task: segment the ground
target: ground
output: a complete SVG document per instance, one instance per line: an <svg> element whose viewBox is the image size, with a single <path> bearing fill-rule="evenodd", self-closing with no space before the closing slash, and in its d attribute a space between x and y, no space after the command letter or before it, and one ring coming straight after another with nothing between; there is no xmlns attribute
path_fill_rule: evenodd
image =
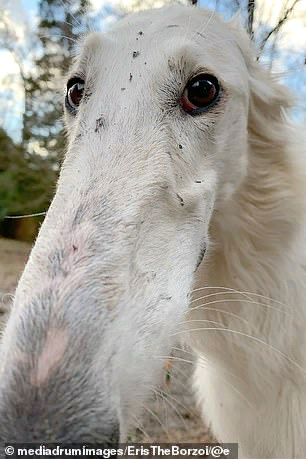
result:
<svg viewBox="0 0 306 459"><path fill-rule="evenodd" d="M188 350L176 349L173 354L179 361L173 361L172 366L169 361L165 363L164 378L151 400L146 406L144 418L136 430L131 433L130 441L165 442L201 443L214 441L208 429L201 421L191 393L189 379L192 372L192 363L184 362L180 360L193 360ZM0 238L0 328L2 328L6 318L11 299L19 277L24 267L30 251L31 246L26 243L13 240Z"/></svg>

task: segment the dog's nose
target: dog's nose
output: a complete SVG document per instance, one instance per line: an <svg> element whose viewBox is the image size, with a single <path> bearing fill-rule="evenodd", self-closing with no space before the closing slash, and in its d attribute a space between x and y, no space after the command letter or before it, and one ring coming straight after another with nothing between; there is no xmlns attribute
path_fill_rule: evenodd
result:
<svg viewBox="0 0 306 459"><path fill-rule="evenodd" d="M120 433L120 427L118 422L117 424L115 424L108 439L107 440L102 442L105 447L111 447L115 448L117 447L119 443Z"/></svg>
<svg viewBox="0 0 306 459"><path fill-rule="evenodd" d="M103 436L100 441L97 437L93 442L93 438L88 438L88 440L84 441L84 438L77 440L73 442L69 441L69 443L61 443L60 448L63 453L59 456L53 456L54 459L68 459L72 456L77 456L83 457L92 456L98 454L98 452L95 454L94 450L117 450L119 443L120 433L119 424L113 428L110 434L107 435L107 437ZM55 448L59 445L44 443L45 448ZM41 448L41 444L36 443L34 444L28 443L28 446L31 445L31 448L36 446ZM34 457L43 459L47 456L44 456L37 455Z"/></svg>

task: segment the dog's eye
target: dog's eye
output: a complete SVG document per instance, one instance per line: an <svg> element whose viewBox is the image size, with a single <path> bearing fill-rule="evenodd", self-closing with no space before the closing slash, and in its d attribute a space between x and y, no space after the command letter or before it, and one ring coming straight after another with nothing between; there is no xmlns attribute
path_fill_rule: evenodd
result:
<svg viewBox="0 0 306 459"><path fill-rule="evenodd" d="M67 84L66 98L65 103L66 103L66 107L72 112L76 112L80 104L84 94L85 81L80 78L76 77L70 79Z"/></svg>
<svg viewBox="0 0 306 459"><path fill-rule="evenodd" d="M217 78L212 75L208 74L200 74L190 80L185 88L184 92L181 98L181 105L185 112L192 115L196 115L202 113L213 105L217 101L219 94L220 90L220 86Z"/></svg>

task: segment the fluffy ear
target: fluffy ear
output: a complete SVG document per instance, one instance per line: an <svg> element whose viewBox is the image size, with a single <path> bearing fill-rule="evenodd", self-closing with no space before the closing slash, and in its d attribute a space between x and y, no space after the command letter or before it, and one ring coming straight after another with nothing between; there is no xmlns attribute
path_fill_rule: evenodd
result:
<svg viewBox="0 0 306 459"><path fill-rule="evenodd" d="M248 126L250 135L264 140L264 138L278 142L282 142L283 126L286 122L286 114L291 107L293 107L295 100L293 96L285 86L278 82L276 78L269 71L265 69L254 59L249 64L250 97Z"/></svg>
<svg viewBox="0 0 306 459"><path fill-rule="evenodd" d="M265 234L270 245L278 244L281 239L283 248L290 242L297 229L300 215L304 215L305 209L304 199L305 179L301 158L304 145L300 129L290 122L290 110L296 102L295 98L288 88L283 84L256 59L256 54L252 48L250 41L248 59L247 63L249 76L249 111L248 115L249 173L248 185L244 190L244 198L252 201L256 209L258 221L258 235ZM265 241L261 240L262 247L266 250Z"/></svg>
<svg viewBox="0 0 306 459"><path fill-rule="evenodd" d="M271 137L273 131L281 128L280 124L283 124L285 120L285 114L295 103L295 99L288 89L282 84L278 80L262 63L257 60L257 52L256 48L241 24L239 17L235 16L230 22L235 34L236 42L244 58L249 74L249 88L250 92L249 107L249 119L248 121L250 134L258 135L262 137L266 136Z"/></svg>

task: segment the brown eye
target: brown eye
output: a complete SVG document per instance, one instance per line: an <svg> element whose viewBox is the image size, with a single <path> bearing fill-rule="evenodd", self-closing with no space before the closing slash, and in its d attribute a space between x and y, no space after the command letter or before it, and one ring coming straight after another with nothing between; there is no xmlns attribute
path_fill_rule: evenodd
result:
<svg viewBox="0 0 306 459"><path fill-rule="evenodd" d="M77 78L72 78L68 81L67 85L66 100L65 99L66 107L72 112L76 112L80 104L83 97L85 84L84 80L80 78L76 77Z"/></svg>
<svg viewBox="0 0 306 459"><path fill-rule="evenodd" d="M182 107L188 114L195 115L202 113L214 104L218 98L220 90L220 87L217 79L213 75L207 74L201 74L191 79L188 83L181 98L181 103Z"/></svg>

